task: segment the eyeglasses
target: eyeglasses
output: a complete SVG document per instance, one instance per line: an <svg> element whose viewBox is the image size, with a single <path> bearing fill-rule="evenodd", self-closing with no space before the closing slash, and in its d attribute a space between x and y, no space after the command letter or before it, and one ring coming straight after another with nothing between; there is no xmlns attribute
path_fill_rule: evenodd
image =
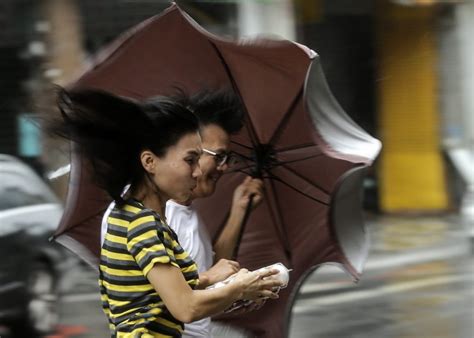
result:
<svg viewBox="0 0 474 338"><path fill-rule="evenodd" d="M213 156L215 160L218 167L220 167L227 163L227 162L229 158L229 154L225 152L221 153L217 153L213 151L203 148L202 151L208 154Z"/></svg>

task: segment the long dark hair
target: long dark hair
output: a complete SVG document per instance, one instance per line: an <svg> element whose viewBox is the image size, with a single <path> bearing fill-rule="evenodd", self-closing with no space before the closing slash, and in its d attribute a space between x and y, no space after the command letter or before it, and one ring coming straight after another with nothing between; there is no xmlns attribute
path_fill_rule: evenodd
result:
<svg viewBox="0 0 474 338"><path fill-rule="evenodd" d="M143 102L139 102L113 95L104 91L94 90L68 91L60 89L58 93L58 105L63 119L56 119L49 124L48 131L77 143L81 153L91 164L96 184L108 192L111 197L119 204L124 203L121 194L125 185L130 184L134 185L141 182L145 173L141 163L139 155L142 150L149 149L158 157L164 156L168 148L177 143L180 138L188 133L197 132L199 128L198 119L189 109L176 101L165 97L157 98Z"/></svg>
<svg viewBox="0 0 474 338"><path fill-rule="evenodd" d="M235 134L239 132L243 126L244 114L244 108L238 96L231 89L205 89L188 96L182 93L173 97L179 102L190 109L198 117L202 128L203 127L214 124L220 127L229 134Z"/></svg>

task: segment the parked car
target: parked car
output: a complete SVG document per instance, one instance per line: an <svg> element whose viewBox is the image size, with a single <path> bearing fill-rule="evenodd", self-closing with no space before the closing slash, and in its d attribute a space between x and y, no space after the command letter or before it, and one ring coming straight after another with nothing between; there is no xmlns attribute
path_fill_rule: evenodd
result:
<svg viewBox="0 0 474 338"><path fill-rule="evenodd" d="M52 331L58 322L58 312L57 307L62 273L71 262L70 257L63 248L49 240L62 215L62 206L47 184L31 169L24 163L12 156L0 154L0 315L0 325L7 326L13 337L38 337Z"/></svg>

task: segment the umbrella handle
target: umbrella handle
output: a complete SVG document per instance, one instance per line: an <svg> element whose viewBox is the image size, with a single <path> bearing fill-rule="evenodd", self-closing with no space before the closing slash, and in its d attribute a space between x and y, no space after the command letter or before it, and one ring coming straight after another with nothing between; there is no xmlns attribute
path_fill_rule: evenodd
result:
<svg viewBox="0 0 474 338"><path fill-rule="evenodd" d="M236 261L240 245L248 218L249 217L253 201L255 194L250 194L248 203L246 207L245 213L241 223L239 234L235 245L233 251L232 257L231 259Z"/></svg>

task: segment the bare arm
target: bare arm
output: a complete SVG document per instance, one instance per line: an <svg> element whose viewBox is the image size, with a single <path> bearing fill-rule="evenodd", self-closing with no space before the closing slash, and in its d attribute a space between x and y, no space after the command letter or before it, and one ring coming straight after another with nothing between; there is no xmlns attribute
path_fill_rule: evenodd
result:
<svg viewBox="0 0 474 338"><path fill-rule="evenodd" d="M178 245L173 235L165 224L158 222L155 214L149 210L145 209L133 217L127 228L127 248L146 277L158 293L168 309L175 318L183 322L191 322L221 312L237 300L244 299L256 299L260 297L279 297L271 291L273 287L281 285L276 278L263 279L264 277L277 274L278 270L262 272L249 272L245 269L240 270L232 282L220 288L207 290L192 290L186 281L173 253L172 247ZM171 248L164 244L171 244Z"/></svg>
<svg viewBox="0 0 474 338"><path fill-rule="evenodd" d="M232 255L237 242L246 208L251 195L254 195L252 206L252 211L260 203L263 197L263 182L259 179L252 179L251 177L247 177L242 184L237 187L234 193L230 215L222 232L214 245L215 257L215 262L222 258L227 259L232 259Z"/></svg>
<svg viewBox="0 0 474 338"><path fill-rule="evenodd" d="M240 268L240 264L235 261L225 259L221 259L208 270L199 274L199 283L198 288L203 289L210 285L214 284L225 279L230 276L238 272Z"/></svg>
<svg viewBox="0 0 474 338"><path fill-rule="evenodd" d="M222 312L234 302L240 299L257 299L261 297L278 298L278 295L269 290L274 287L280 284L277 280L272 278L263 279L261 278L276 274L278 270L268 271L264 273L249 272L243 268L236 276L235 280L224 287L207 290L192 290L186 282L180 270L169 264L155 264L148 274L147 278L159 294L168 309L175 318L185 323L191 322Z"/></svg>

